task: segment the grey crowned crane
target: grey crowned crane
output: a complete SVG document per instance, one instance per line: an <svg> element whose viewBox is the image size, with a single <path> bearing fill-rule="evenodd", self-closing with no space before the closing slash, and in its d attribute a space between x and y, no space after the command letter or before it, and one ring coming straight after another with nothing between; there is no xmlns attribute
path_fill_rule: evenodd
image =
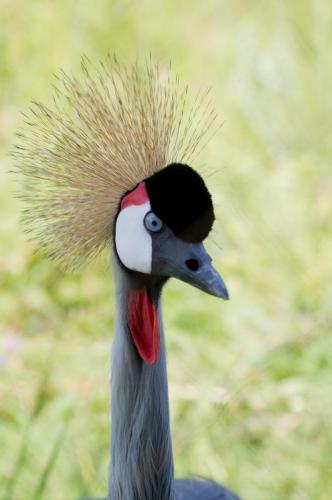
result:
<svg viewBox="0 0 332 500"><path fill-rule="evenodd" d="M193 479L174 480L172 446L170 428L165 343L161 307L162 290L169 277L175 277L219 298L228 299L228 293L224 282L213 266L203 244L213 225L214 213L211 197L202 177L189 166L202 143L202 139L215 121L213 109L206 102L204 93L198 95L193 105L187 105L187 88L181 89L178 80L148 60L144 66L121 67L115 59L93 71L84 59L81 81L62 73L56 88L52 107L35 102L20 135L15 154L16 166L22 188L21 197L27 206L22 215L27 229L47 254L67 268L77 268L105 248L111 251L116 294L116 317L111 366L112 416L108 500L234 500L239 497L213 481Z"/></svg>

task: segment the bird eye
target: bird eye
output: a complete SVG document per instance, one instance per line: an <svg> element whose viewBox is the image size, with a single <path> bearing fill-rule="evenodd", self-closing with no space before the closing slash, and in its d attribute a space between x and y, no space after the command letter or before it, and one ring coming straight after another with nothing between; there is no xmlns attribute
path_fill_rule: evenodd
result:
<svg viewBox="0 0 332 500"><path fill-rule="evenodd" d="M149 212L145 215L144 220L144 224L147 230L151 232L158 232L162 229L163 225L163 224L162 220L155 215L151 210L150 212Z"/></svg>

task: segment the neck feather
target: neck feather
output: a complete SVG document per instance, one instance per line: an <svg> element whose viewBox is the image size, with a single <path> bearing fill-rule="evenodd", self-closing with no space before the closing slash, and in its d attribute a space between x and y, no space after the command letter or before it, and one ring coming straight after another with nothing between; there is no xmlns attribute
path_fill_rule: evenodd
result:
<svg viewBox="0 0 332 500"><path fill-rule="evenodd" d="M111 411L112 421L111 444L111 459L109 479L109 500L173 500L173 461L169 421L169 408L164 335L162 326L160 298L157 305L160 328L160 350L157 363L152 365L145 364L139 356L127 325L128 297L133 288L133 281L129 274L122 269L114 256L113 260L116 289L117 312L112 353L112 365L111 386L112 396Z"/></svg>

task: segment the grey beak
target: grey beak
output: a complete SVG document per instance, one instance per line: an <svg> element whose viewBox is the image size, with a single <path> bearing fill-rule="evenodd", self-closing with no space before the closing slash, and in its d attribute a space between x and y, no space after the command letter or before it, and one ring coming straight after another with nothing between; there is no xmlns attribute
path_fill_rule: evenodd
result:
<svg viewBox="0 0 332 500"><path fill-rule="evenodd" d="M225 284L222 278L212 265L212 259L206 251L202 243L189 243L182 240L167 232L162 238L157 238L153 243L152 273L156 275L174 277L194 286L211 295L227 300L230 298Z"/></svg>

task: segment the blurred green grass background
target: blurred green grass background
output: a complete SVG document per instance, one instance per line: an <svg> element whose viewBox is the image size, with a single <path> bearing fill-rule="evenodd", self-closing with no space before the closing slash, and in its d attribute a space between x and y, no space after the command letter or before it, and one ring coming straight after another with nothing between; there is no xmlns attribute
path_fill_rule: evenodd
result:
<svg viewBox="0 0 332 500"><path fill-rule="evenodd" d="M170 57L182 80L193 87L212 86L216 106L225 125L205 151L200 163L219 171L208 179L218 210L218 223L209 248L230 289L231 301L224 304L174 280L167 286L164 302L176 475L200 474L224 482L248 500L325 500L332 498L332 342L331 338L332 272L332 206L332 117L332 8L329 0L274 0L250 2L242 0L127 1L101 0L17 1L1 0L0 37L0 480L0 500L74 499L85 494L105 496L108 458L108 390L109 356L114 314L112 276L104 259L78 275L66 275L33 250L18 224L19 208L13 193L8 152L21 121L20 112L28 108L31 98L48 98L53 74L59 67L76 72L83 52L96 62L110 51L126 62L151 51L154 58L166 64Z"/></svg>

